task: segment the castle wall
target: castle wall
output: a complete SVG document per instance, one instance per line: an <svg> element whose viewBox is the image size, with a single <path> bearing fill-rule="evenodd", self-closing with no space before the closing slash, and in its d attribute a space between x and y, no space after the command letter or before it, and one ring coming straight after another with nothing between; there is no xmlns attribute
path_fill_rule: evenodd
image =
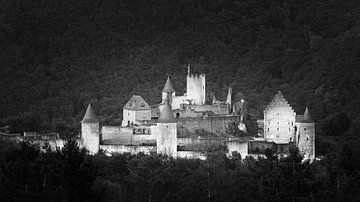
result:
<svg viewBox="0 0 360 202"><path fill-rule="evenodd" d="M100 145L100 149L104 151L106 154L119 153L124 153L137 154L141 152L145 153L146 154L150 154L150 152L155 152L156 150L156 146L135 146L117 145Z"/></svg>
<svg viewBox="0 0 360 202"><path fill-rule="evenodd" d="M230 141L226 143L227 148L228 152L229 155L231 156L233 152L237 152L242 156L240 157L245 158L248 154L248 142L232 141Z"/></svg>
<svg viewBox="0 0 360 202"><path fill-rule="evenodd" d="M181 103L179 112L180 117L197 117L202 116L202 112L206 112L210 111L217 115L229 115L230 113L230 108L228 104L223 104L203 105L194 105L182 104Z"/></svg>
<svg viewBox="0 0 360 202"><path fill-rule="evenodd" d="M101 128L102 140L107 139L114 139L119 137L120 135L120 126L102 126Z"/></svg>
<svg viewBox="0 0 360 202"><path fill-rule="evenodd" d="M206 158L207 157L200 152L192 151L177 151L177 156L178 158L193 159L198 159L205 160Z"/></svg>
<svg viewBox="0 0 360 202"><path fill-rule="evenodd" d="M172 100L172 104L171 105L173 110L175 109L179 109L181 104L188 104L190 103L186 100L186 96L185 95L183 96L174 96Z"/></svg>
<svg viewBox="0 0 360 202"><path fill-rule="evenodd" d="M133 145L150 144L154 144L156 140L156 128L155 124L150 126L123 127L113 126L103 126L102 129L102 144L116 144Z"/></svg>
<svg viewBox="0 0 360 202"><path fill-rule="evenodd" d="M240 121L240 116L216 116L212 117L199 117L183 118L179 118L178 121L178 134L182 135L191 134L196 132L196 130L205 130L203 131L219 134L224 134L229 124L235 121Z"/></svg>
<svg viewBox="0 0 360 202"><path fill-rule="evenodd" d="M187 74L187 98L193 100L194 104L199 105L204 105L205 103L205 76L204 74L196 75L189 74L188 76Z"/></svg>

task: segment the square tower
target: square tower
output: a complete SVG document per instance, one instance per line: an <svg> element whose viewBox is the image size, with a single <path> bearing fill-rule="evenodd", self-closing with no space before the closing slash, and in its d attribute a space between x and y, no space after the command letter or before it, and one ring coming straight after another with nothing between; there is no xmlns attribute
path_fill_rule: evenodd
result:
<svg viewBox="0 0 360 202"><path fill-rule="evenodd" d="M186 98L190 100L193 103L191 104L200 105L204 105L205 103L206 94L205 89L205 74L195 75L197 74L188 74L187 77L187 91Z"/></svg>

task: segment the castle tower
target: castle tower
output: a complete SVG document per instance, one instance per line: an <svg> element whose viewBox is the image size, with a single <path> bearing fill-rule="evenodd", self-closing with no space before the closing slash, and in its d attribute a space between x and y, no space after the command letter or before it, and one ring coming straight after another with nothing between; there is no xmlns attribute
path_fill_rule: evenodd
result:
<svg viewBox="0 0 360 202"><path fill-rule="evenodd" d="M177 155L177 123L175 118L174 118L172 110L168 100L166 100L163 108L161 112L159 120L157 124L157 136L156 140L157 146L157 153L160 154L164 154L172 157L176 157Z"/></svg>
<svg viewBox="0 0 360 202"><path fill-rule="evenodd" d="M304 155L304 160L311 160L311 161L315 159L315 124L313 120L312 120L308 109L307 106L303 116L303 117L300 121L296 123L297 128L296 135L296 142L298 147L301 154Z"/></svg>
<svg viewBox="0 0 360 202"><path fill-rule="evenodd" d="M196 105L204 105L205 103L206 96L205 91L205 74L195 75L197 74L192 74L190 73L190 69L188 69L187 82L187 91L186 91L188 100L189 99L193 101L191 102Z"/></svg>
<svg viewBox="0 0 360 202"><path fill-rule="evenodd" d="M272 141L276 143L288 143L293 141L294 135L294 130L296 116L295 112L289 104L280 91L274 96L274 97L270 104L268 105L264 111L264 137L266 141Z"/></svg>
<svg viewBox="0 0 360 202"><path fill-rule="evenodd" d="M172 104L173 98L174 96L175 98L175 91L169 77L168 77L162 92L162 103L165 103L165 100L168 98L170 102L170 104Z"/></svg>
<svg viewBox="0 0 360 202"><path fill-rule="evenodd" d="M90 102L89 104L86 111L86 112L82 121L81 122L81 141L84 147L88 150L90 154L96 154L99 150L100 139L99 134L99 122L95 113L91 106Z"/></svg>

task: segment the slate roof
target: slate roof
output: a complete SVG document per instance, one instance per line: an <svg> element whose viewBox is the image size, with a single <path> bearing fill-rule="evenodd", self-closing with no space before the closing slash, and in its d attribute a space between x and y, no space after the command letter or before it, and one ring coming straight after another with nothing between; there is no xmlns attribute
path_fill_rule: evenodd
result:
<svg viewBox="0 0 360 202"><path fill-rule="evenodd" d="M83 123L97 123L99 122L97 117L93 109L92 108L91 104L89 103L85 114L82 121L80 122Z"/></svg>
<svg viewBox="0 0 360 202"><path fill-rule="evenodd" d="M150 106L148 104L141 96L137 95L133 95L129 100L125 106L124 105L124 109L129 110L135 111L140 110L151 110Z"/></svg>
<svg viewBox="0 0 360 202"><path fill-rule="evenodd" d="M165 92L170 93L175 92L175 91L169 77L168 76L166 83L162 92Z"/></svg>
<svg viewBox="0 0 360 202"><path fill-rule="evenodd" d="M300 123L313 123L313 119L312 121L311 116L307 107L306 108L306 109L303 116L302 121L301 119Z"/></svg>
<svg viewBox="0 0 360 202"><path fill-rule="evenodd" d="M160 117L158 122L161 123L176 123L176 119L174 118L173 113L171 107L168 103L168 101L165 101L165 104L162 110L161 111Z"/></svg>

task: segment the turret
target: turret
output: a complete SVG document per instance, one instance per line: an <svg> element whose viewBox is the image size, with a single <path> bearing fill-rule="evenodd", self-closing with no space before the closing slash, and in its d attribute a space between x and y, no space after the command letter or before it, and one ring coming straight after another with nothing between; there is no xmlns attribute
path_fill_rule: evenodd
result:
<svg viewBox="0 0 360 202"><path fill-rule="evenodd" d="M165 99L165 104L161 112L160 117L157 124L157 153L160 154L164 154L169 156L176 157L177 153L177 124L176 120L173 115L170 104L168 99Z"/></svg>
<svg viewBox="0 0 360 202"><path fill-rule="evenodd" d="M86 111L86 112L82 121L81 122L81 141L84 147L88 150L90 154L96 154L99 150L100 139L99 134L99 122L95 113L90 103L89 104Z"/></svg>
<svg viewBox="0 0 360 202"><path fill-rule="evenodd" d="M304 155L304 160L314 160L315 158L315 124L313 120L312 121L311 116L307 107L302 118L299 122L296 123L297 127L296 136L296 142L301 154Z"/></svg>
<svg viewBox="0 0 360 202"><path fill-rule="evenodd" d="M168 99L169 99L170 104L172 104L173 97L175 96L175 91L169 77L168 77L162 92L162 103L165 103L165 100Z"/></svg>

